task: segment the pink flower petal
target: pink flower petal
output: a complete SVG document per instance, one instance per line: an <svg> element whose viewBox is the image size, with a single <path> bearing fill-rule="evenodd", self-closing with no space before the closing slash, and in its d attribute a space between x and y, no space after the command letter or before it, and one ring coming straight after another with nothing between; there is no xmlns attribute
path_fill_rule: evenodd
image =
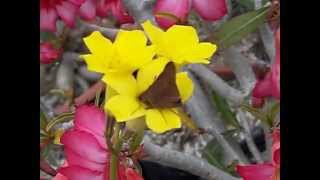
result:
<svg viewBox="0 0 320 180"><path fill-rule="evenodd" d="M59 173L51 180L68 180L68 178Z"/></svg>
<svg viewBox="0 0 320 180"><path fill-rule="evenodd" d="M56 30L56 22L58 17L56 12L55 9L51 8L40 8L40 29L43 31L48 31L55 32Z"/></svg>
<svg viewBox="0 0 320 180"><path fill-rule="evenodd" d="M106 116L104 112L98 107L94 105L82 105L76 108L76 110L74 120L75 128L80 130L87 131L93 134L99 135L100 136L104 136L104 134L106 126Z"/></svg>
<svg viewBox="0 0 320 180"><path fill-rule="evenodd" d="M61 18L70 28L74 27L75 23L75 19L77 11L79 7L72 3L67 1L64 1L60 4L56 5L56 9L58 14Z"/></svg>
<svg viewBox="0 0 320 180"><path fill-rule="evenodd" d="M274 166L275 166L279 167L280 165L280 131L279 129L275 129L273 133L273 137L272 154L272 158Z"/></svg>
<svg viewBox="0 0 320 180"><path fill-rule="evenodd" d="M102 147L94 136L88 132L76 130L71 130L64 133L61 139L61 143L67 148L68 148L82 157L97 163L105 163L107 160L107 150Z"/></svg>
<svg viewBox="0 0 320 180"><path fill-rule="evenodd" d="M257 165L246 165L240 166L242 165L237 165L236 169L239 174L243 179L244 180L271 180L271 177L274 175L275 171L275 167L270 164L259 164Z"/></svg>
<svg viewBox="0 0 320 180"><path fill-rule="evenodd" d="M82 105L76 108L75 119L74 123L75 125L75 129L86 131L90 133L95 136L95 137L103 148L107 149L107 146L105 140L104 134L106 126L106 117L104 112L99 108L93 105Z"/></svg>
<svg viewBox="0 0 320 180"><path fill-rule="evenodd" d="M75 5L80 6L88 0L67 0L70 2L74 4Z"/></svg>
<svg viewBox="0 0 320 180"><path fill-rule="evenodd" d="M224 0L193 0L192 2L192 6L197 13L205 20L213 21L221 19L223 16L227 14L227 8L226 1Z"/></svg>
<svg viewBox="0 0 320 180"><path fill-rule="evenodd" d="M136 172L136 171L131 168L126 168L125 172L126 176L126 180L143 180L143 179L140 175L140 174Z"/></svg>
<svg viewBox="0 0 320 180"><path fill-rule="evenodd" d="M273 144L272 149L272 156L273 156L272 158L274 166L280 166L280 142Z"/></svg>
<svg viewBox="0 0 320 180"><path fill-rule="evenodd" d="M86 157L79 156L78 154L74 152L70 149L66 147L64 150L66 157L67 163L68 161L69 166L78 166L92 170L102 172L104 172L106 165L106 164L102 163L104 164L94 162L87 159L86 158Z"/></svg>
<svg viewBox="0 0 320 180"><path fill-rule="evenodd" d="M110 1L108 0L100 0L97 5L97 10L96 8L97 14L97 16L103 17L107 16L107 14L110 9Z"/></svg>
<svg viewBox="0 0 320 180"><path fill-rule="evenodd" d="M104 174L100 172L96 171L94 171L84 168L77 166L67 166L69 167L64 167L59 169L58 172L67 177L68 179L69 180L105 180L104 178Z"/></svg>
<svg viewBox="0 0 320 180"><path fill-rule="evenodd" d="M89 21L95 19L96 15L96 0L85 0L87 1L83 4L81 6L79 10L79 14L84 20L88 20Z"/></svg>
<svg viewBox="0 0 320 180"><path fill-rule="evenodd" d="M188 15L190 9L189 0L157 0L154 11L154 14L161 13L165 13L173 15L179 19L181 21L185 21ZM156 20L160 27L166 29L173 25L177 23L177 20L174 19L169 17L156 17Z"/></svg>

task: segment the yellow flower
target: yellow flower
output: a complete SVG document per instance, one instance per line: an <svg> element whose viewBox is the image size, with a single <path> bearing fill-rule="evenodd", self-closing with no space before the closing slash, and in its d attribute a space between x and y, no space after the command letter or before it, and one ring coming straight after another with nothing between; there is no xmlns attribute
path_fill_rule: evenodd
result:
<svg viewBox="0 0 320 180"><path fill-rule="evenodd" d="M209 64L209 59L215 52L217 48L214 44L206 42L199 43L199 41L196 30L192 26L188 26L176 25L172 26L165 32L158 27L152 25L150 21L145 21L142 25L149 38L153 45L156 45L156 51L157 55L167 58L174 62L178 65L182 65L188 63L200 63Z"/></svg>
<svg viewBox="0 0 320 180"><path fill-rule="evenodd" d="M144 65L150 62L153 58L155 54L155 45L147 46L147 39L143 31L138 30L134 30L130 31L120 30L113 44L109 39L104 37L100 32L96 31L87 37L84 38L84 41L89 50L90 50L91 54L82 55L82 56L87 64L88 70L93 71L104 74L102 80L108 84L113 89L118 93L122 94L129 93L128 95L133 95L137 93L136 90L138 89L131 88L135 82L135 79L132 73L137 70Z"/></svg>
<svg viewBox="0 0 320 180"><path fill-rule="evenodd" d="M94 32L83 40L92 54L83 55L89 70L105 74L102 80L108 84L107 88L105 109L114 115L118 122L124 122L145 117L145 124L152 130L157 133L162 133L168 130L181 127L181 119L179 115L178 106L187 101L193 92L193 86L192 81L188 76L186 72L176 72L171 61L178 67L187 63L203 63L208 64L211 57L216 50L216 45L204 42L200 43L196 32L194 28L190 26L186 26L174 25L165 32L148 21L142 25L153 45L147 45L147 39L143 31L136 30L130 31L120 30L114 42L113 43L98 32ZM161 91L164 89L171 89L167 91ZM161 92L173 92L168 94ZM153 59L156 54L157 59ZM166 81L167 77L171 81Z"/></svg>
<svg viewBox="0 0 320 180"><path fill-rule="evenodd" d="M106 103L106 109L112 113L115 117L118 122L123 122L135 119L140 117L145 116L146 124L150 129L157 133L162 133L171 129L177 128L181 128L181 120L177 110L174 108L157 108L149 107L140 100L139 101L139 96L149 88L156 80L163 71L166 66L169 62L166 58L160 57L140 68L137 74L137 78L129 85L126 88L127 91L132 91L129 89L136 89L136 94L133 95L129 93L120 93L111 97ZM175 81L183 104L192 94L193 90L193 86L192 81L188 76L186 72L176 73Z"/></svg>

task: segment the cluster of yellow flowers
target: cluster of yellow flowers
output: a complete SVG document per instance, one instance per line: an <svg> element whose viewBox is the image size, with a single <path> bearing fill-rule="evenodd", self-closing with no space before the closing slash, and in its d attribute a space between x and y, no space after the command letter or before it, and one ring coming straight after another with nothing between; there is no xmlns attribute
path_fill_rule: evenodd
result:
<svg viewBox="0 0 320 180"><path fill-rule="evenodd" d="M113 43L99 32L95 31L89 36L84 38L84 42L92 54L82 55L90 71L98 72L104 75L102 79L107 85L107 101L105 104L105 109L112 114L113 114L117 122L124 122L136 119L141 117L145 117L146 126L157 133L162 133L168 130L181 127L181 121L179 113L172 103L168 105L158 103L154 103L154 97L152 102L147 104L148 98L146 94L165 70L168 77L163 77L165 83L166 78L170 79L170 74L174 73L175 82L174 87L169 87L171 83L168 81L169 86L164 83L159 86L167 87L177 91L179 99L178 100L168 96L158 97L160 101L168 99L176 102L177 105L186 102L193 92L193 86L192 81L188 76L186 72L179 72L180 66L190 63L201 63L208 64L210 58L216 50L216 45L205 42L200 43L195 29L190 26L174 25L166 31L154 26L151 22L147 21L142 24L144 31L138 30L133 30L129 31L123 30L119 31ZM164 87L158 94L164 94L170 92L162 92L166 90ZM146 33L152 45L148 45L148 40L144 33ZM172 63L174 68L172 69Z"/></svg>

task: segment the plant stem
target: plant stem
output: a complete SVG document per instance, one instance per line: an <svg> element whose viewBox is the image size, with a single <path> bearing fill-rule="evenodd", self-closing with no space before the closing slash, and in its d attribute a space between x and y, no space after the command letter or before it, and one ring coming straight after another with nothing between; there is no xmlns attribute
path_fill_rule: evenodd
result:
<svg viewBox="0 0 320 180"><path fill-rule="evenodd" d="M115 123L114 138L114 147L115 153L113 153L111 154L110 169L110 180L117 180L117 176L118 160L118 156L121 146L121 138L119 138L120 127L118 123Z"/></svg>

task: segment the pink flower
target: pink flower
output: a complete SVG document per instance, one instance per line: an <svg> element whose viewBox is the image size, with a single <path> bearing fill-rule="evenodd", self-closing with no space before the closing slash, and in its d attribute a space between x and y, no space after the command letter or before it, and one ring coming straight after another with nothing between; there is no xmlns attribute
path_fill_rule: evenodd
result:
<svg viewBox="0 0 320 180"><path fill-rule="evenodd" d="M110 153L106 144L104 134L106 126L106 116L102 110L97 107L93 105L82 105L76 109L74 120L74 128L66 132L61 138L61 142L64 146L64 150L66 157L67 166L61 167L58 171L59 175L65 176L68 180L105 180L109 175L109 165ZM120 161L118 171L118 180L129 180L125 177L127 168Z"/></svg>
<svg viewBox="0 0 320 180"><path fill-rule="evenodd" d="M236 169L240 176L243 177L243 180L276 180L280 179L279 175L280 169L280 131L279 129L275 129L273 133L273 137L272 156L272 163L268 163L252 165L237 165Z"/></svg>
<svg viewBox="0 0 320 180"><path fill-rule="evenodd" d="M159 26L166 29L175 24L179 22L182 22L186 20L190 9L189 0L157 0L154 11L157 23L159 24ZM170 14L164 16L159 14L163 13ZM168 15L173 15L173 17L172 17Z"/></svg>
<svg viewBox="0 0 320 180"><path fill-rule="evenodd" d="M118 22L118 23L122 24L129 23L133 23L133 19L127 12L121 0L100 0L98 4L97 5L97 15L101 17L103 17L107 16L109 11L111 11L111 14L115 17Z"/></svg>
<svg viewBox="0 0 320 180"><path fill-rule="evenodd" d="M276 51L275 63L271 66L271 71L267 73L265 77L262 79L257 81L257 82L254 89L253 90L252 95L254 98L258 98L273 97L279 100L280 100L280 27L276 33L275 41Z"/></svg>
<svg viewBox="0 0 320 180"><path fill-rule="evenodd" d="M52 44L48 42L45 42L40 44L40 63L45 64L49 64L53 62L60 56L61 52L61 50L57 49L54 48Z"/></svg>
<svg viewBox="0 0 320 180"><path fill-rule="evenodd" d="M156 17L156 20L160 27L166 29L175 24L185 22L191 9L194 9L199 15L199 16L205 20L211 21L215 21L221 19L227 12L227 6L225 0L191 0L193 1L185 0L157 0L154 10L154 13Z"/></svg>
<svg viewBox="0 0 320 180"><path fill-rule="evenodd" d="M85 1L86 0L40 0L40 29L44 31L50 31L55 32L56 30L56 22L59 17L70 27L73 27L75 23L75 19L77 12L80 7Z"/></svg>

